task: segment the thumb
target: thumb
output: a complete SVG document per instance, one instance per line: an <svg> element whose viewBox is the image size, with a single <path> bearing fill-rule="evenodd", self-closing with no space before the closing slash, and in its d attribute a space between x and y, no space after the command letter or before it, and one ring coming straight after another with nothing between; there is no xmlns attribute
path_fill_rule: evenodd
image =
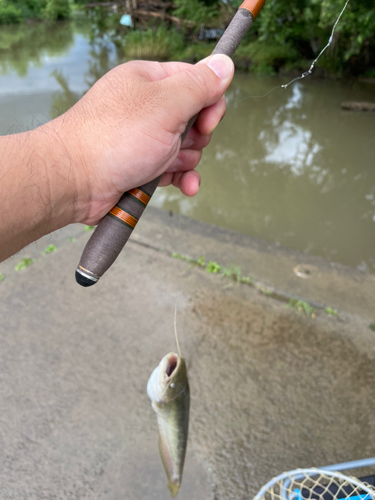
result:
<svg viewBox="0 0 375 500"><path fill-rule="evenodd" d="M184 125L204 108L216 103L224 93L228 87L233 77L234 71L234 65L232 60L226 55L219 54L210 56L194 65L188 65L185 70L159 81L162 88L162 94L165 101L168 114L170 118L174 117L177 122L175 125Z"/></svg>

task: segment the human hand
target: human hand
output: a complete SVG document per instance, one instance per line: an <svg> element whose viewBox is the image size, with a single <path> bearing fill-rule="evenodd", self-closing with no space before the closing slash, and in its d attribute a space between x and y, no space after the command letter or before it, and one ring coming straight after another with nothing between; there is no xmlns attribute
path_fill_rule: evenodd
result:
<svg viewBox="0 0 375 500"><path fill-rule="evenodd" d="M163 174L160 186L172 184L180 189L186 196L193 196L198 192L200 181L199 173L194 170L201 157L202 149L209 143L212 132L225 113L225 99L223 95L233 76L234 69L232 61L227 56L219 55L208 58L195 65L174 62L166 63L135 61L118 66L99 80L76 105L63 115L40 128L49 139L55 138L70 160L55 162L54 177L51 182L51 192L57 192L62 189L68 173L68 184L74 182L74 188L67 186L74 194L74 213L72 222L95 224L113 207L124 192L150 181ZM181 137L190 118L199 112L199 116L182 144Z"/></svg>

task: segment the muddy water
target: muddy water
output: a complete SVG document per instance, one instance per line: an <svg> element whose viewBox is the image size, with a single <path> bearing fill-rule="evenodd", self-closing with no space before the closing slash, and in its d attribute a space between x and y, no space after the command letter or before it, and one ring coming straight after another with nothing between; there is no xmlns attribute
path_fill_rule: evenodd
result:
<svg viewBox="0 0 375 500"><path fill-rule="evenodd" d="M277 89L265 97L256 97L287 81L287 78L259 78L238 74L228 93L228 111L209 147L205 152L199 168L203 178L201 190L197 197L188 200L171 188L158 190L152 202L156 205L201 220L261 238L287 247L322 256L357 267L365 271L375 271L375 115L340 111L340 103L345 100L375 100L375 86L357 82L304 80L286 89ZM19 27L2 27L0 33L0 133L4 134L32 128L67 109L103 74L122 60L108 40L90 43L88 23L79 20L73 23L41 24Z"/></svg>

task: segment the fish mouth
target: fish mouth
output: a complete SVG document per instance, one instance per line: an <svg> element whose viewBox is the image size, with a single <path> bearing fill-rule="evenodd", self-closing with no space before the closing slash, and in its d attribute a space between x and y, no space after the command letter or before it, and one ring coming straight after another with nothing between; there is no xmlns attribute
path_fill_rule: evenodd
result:
<svg viewBox="0 0 375 500"><path fill-rule="evenodd" d="M177 355L173 353L172 353L168 359L168 361L165 372L168 379L172 377L173 373L176 371L179 361L179 359Z"/></svg>

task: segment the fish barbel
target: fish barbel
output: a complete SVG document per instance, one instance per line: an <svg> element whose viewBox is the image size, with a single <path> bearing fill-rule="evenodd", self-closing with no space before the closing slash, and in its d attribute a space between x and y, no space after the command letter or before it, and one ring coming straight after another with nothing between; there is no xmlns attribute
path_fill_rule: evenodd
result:
<svg viewBox="0 0 375 500"><path fill-rule="evenodd" d="M162 358L161 362L153 371L147 385L147 392L152 402L152 406L157 415L159 435L159 450L168 480L168 487L173 499L177 494L180 487L188 437L189 405L190 400L186 364L184 358L172 352Z"/></svg>

